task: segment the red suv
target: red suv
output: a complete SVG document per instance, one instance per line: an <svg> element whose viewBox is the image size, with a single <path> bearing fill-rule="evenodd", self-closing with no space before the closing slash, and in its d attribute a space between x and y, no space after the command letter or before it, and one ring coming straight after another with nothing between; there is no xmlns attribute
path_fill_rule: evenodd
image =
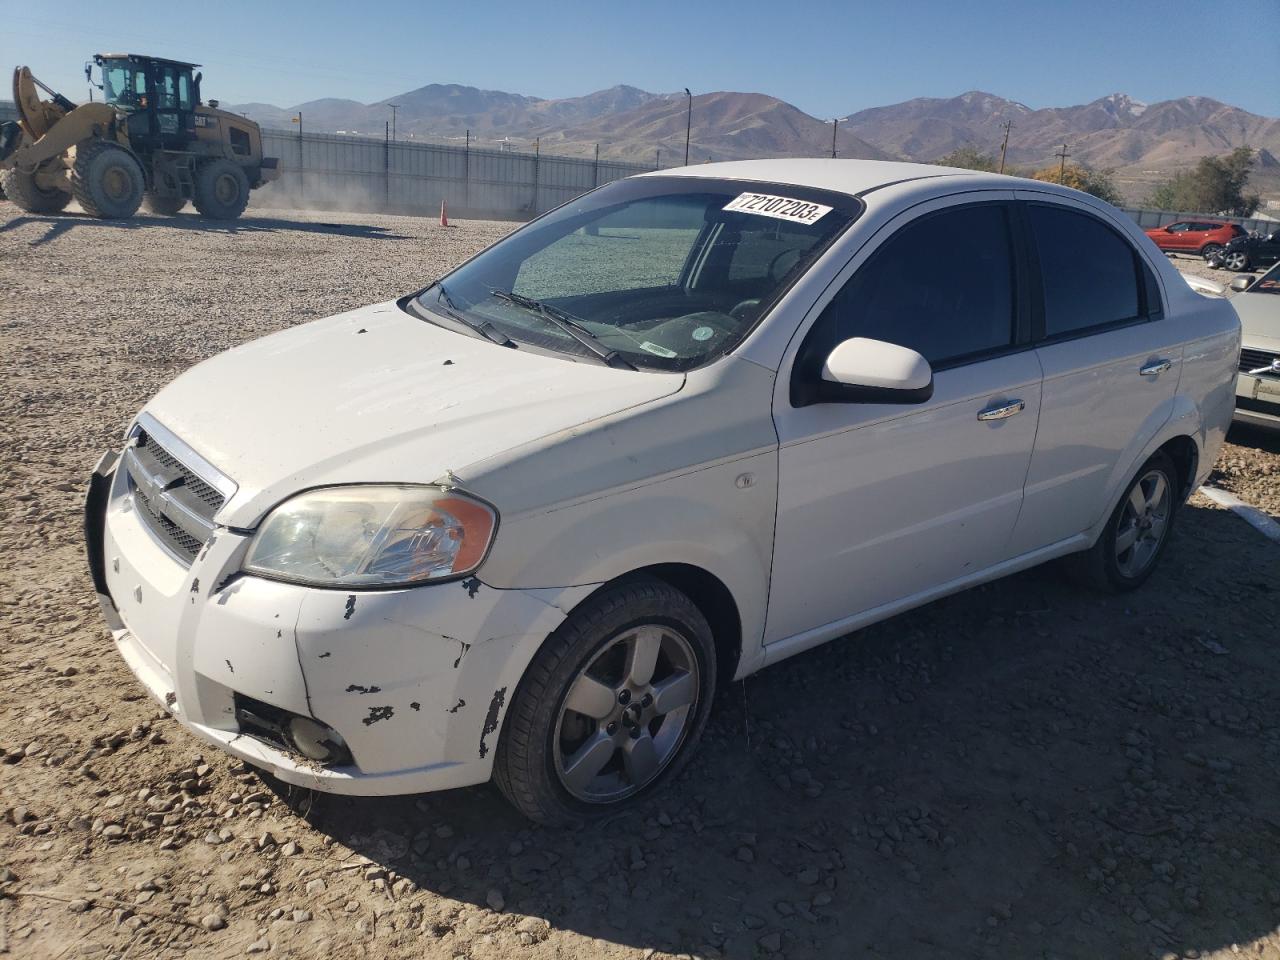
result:
<svg viewBox="0 0 1280 960"><path fill-rule="evenodd" d="M1243 228L1233 223L1210 221L1179 221L1164 227L1146 229L1146 234L1154 241L1158 248L1167 253L1185 253L1206 257L1222 251L1228 242L1236 237L1247 235Z"/></svg>

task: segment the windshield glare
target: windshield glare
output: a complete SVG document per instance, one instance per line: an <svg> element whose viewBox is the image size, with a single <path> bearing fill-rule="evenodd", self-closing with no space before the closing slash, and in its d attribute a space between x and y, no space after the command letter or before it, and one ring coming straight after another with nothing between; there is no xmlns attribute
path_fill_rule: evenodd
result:
<svg viewBox="0 0 1280 960"><path fill-rule="evenodd" d="M636 367L683 371L714 359L735 345L859 212L858 202L850 197L790 186L706 179L644 177L611 184L562 207L503 240L444 278L444 282L420 294L418 303L429 311L457 314L474 326L492 325L512 340L592 360L591 351L531 307L493 293L509 293L550 307ZM742 200L743 195L762 194L765 200ZM729 205L754 207L749 210L724 210Z"/></svg>

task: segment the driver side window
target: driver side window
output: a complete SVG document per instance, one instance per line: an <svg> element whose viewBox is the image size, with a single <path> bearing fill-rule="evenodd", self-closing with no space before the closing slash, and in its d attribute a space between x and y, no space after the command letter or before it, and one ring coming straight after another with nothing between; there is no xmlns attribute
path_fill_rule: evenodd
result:
<svg viewBox="0 0 1280 960"><path fill-rule="evenodd" d="M1008 207L993 203L951 208L921 217L901 228L873 253L825 310L813 332L821 331L822 350L828 352L845 339L863 337L906 346L919 352L936 368L957 363L1013 345L1016 336L1014 271Z"/></svg>

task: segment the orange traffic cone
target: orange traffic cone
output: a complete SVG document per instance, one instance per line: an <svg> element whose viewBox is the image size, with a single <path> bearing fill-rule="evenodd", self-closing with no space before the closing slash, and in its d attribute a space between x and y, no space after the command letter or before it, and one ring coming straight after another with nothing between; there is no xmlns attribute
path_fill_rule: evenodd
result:
<svg viewBox="0 0 1280 960"><path fill-rule="evenodd" d="M449 227L449 224L447 214L447 203L443 199L442 201L440 213L440 227Z"/></svg>

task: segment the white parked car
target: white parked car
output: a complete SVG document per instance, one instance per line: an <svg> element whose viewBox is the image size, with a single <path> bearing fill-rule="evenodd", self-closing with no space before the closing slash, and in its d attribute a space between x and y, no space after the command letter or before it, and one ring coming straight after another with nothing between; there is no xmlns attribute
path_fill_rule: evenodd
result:
<svg viewBox="0 0 1280 960"><path fill-rule="evenodd" d="M1261 278L1239 277L1231 283L1232 288L1238 291L1230 300L1240 316L1242 326L1242 348L1237 381L1235 420L1280 431L1280 264L1275 264Z"/></svg>
<svg viewBox="0 0 1280 960"><path fill-rule="evenodd" d="M203 362L158 393L96 470L86 507L91 566L118 649L147 689L196 735L292 783L350 795L418 792L495 781L517 808L538 821L566 821L640 798L683 766L706 722L718 684L944 595L1068 554L1091 582L1118 591L1141 585L1162 555L1179 505L1211 468L1231 419L1241 327L1230 303L1197 295L1128 217L1091 197L1052 185L948 168L858 161L779 160L715 164L645 175L607 185L530 223L419 293L286 330Z"/></svg>

